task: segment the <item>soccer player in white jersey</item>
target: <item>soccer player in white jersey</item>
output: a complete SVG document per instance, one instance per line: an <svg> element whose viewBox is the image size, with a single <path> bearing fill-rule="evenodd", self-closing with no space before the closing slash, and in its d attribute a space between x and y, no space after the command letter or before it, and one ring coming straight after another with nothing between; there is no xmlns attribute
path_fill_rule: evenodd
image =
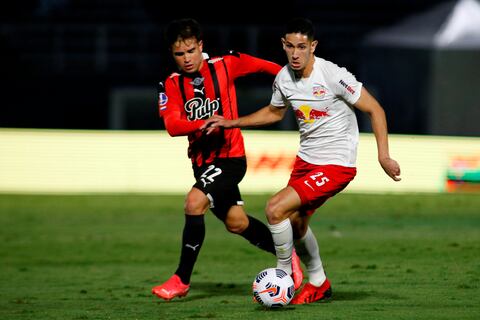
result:
<svg viewBox="0 0 480 320"><path fill-rule="evenodd" d="M271 197L266 205L266 215L275 245L278 267L290 274L293 245L308 271L308 281L294 298L291 304L304 304L332 297L331 285L324 271L316 238L309 226L309 221L313 213L329 198L343 190L356 175L356 158L359 133L354 107L369 115L376 140L378 153L378 160L385 173L395 181L400 181L400 166L389 154L387 125L384 111L378 102L351 73L333 63L315 56L314 52L318 42L314 38L314 27L309 19L297 18L287 24L282 43L288 59L288 64L277 74L273 87L273 94L269 105L249 115L232 120L227 120L219 116L211 117L203 127L208 132L219 126L227 128L263 126L280 121L288 108L292 108L297 120L300 134L300 146L288 185Z"/></svg>

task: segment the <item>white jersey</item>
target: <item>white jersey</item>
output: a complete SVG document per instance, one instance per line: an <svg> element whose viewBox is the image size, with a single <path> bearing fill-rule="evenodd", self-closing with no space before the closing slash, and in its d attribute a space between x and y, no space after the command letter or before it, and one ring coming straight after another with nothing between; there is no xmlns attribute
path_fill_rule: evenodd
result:
<svg viewBox="0 0 480 320"><path fill-rule="evenodd" d="M357 81L353 75L345 69L321 58L316 57L311 75L307 78L297 79L288 65L284 67L277 75L273 87L271 105L278 107L292 107L299 127L300 135L300 145L298 156L308 163L319 165L334 164L349 167L355 167L359 134L357 120L352 106L360 97L362 83Z"/></svg>

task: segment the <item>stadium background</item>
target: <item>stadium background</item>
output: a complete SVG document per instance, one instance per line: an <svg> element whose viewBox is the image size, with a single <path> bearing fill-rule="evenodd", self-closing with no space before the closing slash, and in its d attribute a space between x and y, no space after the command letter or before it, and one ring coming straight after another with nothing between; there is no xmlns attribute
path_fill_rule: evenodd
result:
<svg viewBox="0 0 480 320"><path fill-rule="evenodd" d="M1 2L0 7L0 57L2 101L1 127L89 129L157 129L162 127L151 102L155 99L156 83L172 71L173 66L162 40L163 26L173 18L191 16L199 20L205 27L206 51L213 55L221 54L231 49L257 55L283 64L287 61L279 43L285 19L296 15L309 17L314 21L320 43L317 54L347 68L359 77L374 92L387 108L391 133L423 134L478 135L480 129L462 109L468 109L471 115L478 108L474 101L478 99L478 77L470 72L478 67L478 33L473 48L448 48L449 53L466 54L471 51L474 58L448 56L441 66L449 72L441 75L442 86L437 88L451 103L467 93L473 98L464 99L442 119L434 119L445 126L457 118L454 130L444 131L429 123L429 117L435 110L430 91L438 76L434 67L437 51L432 40L453 13L456 1L427 0L359 1L297 1L287 7L268 2L261 7L251 0L234 3L218 1L199 2L185 1L174 10L166 8L163 2L148 0L109 0L105 1L85 0L30 0L20 2ZM253 76L238 82L241 111L247 113L268 101L271 79L258 76ZM143 90L144 99L133 106L127 106L128 120L121 122L115 119L115 100L120 92L132 87ZM394 33L407 20L416 17L409 29L404 27L404 36L413 38L424 35L425 44L407 45ZM393 44L380 41L372 35L382 30L397 38ZM463 60L466 65L455 66L457 71L448 70L454 60ZM289 119L279 127L293 129L293 120ZM363 132L369 128L361 121ZM466 18L465 24L477 25Z"/></svg>
<svg viewBox="0 0 480 320"><path fill-rule="evenodd" d="M158 168L172 166L165 159L186 159L183 151L172 152L172 143L179 145L180 139L142 140L139 134L130 137L133 144L152 142L144 150L159 149L157 158L148 153L128 161L129 144L110 145L111 154L95 152L94 143L82 139L89 132L62 132L57 130L95 130L105 133L91 141L115 139L115 134L161 132L163 125L156 111L156 84L172 71L174 67L162 41L162 29L170 19L188 16L198 19L205 27L205 50L214 56L230 49L246 52L284 64L285 58L279 42L284 20L297 15L307 16L314 21L320 43L317 54L351 70L377 97L386 108L393 145L392 152L401 161L406 179L397 187L359 178L360 187L353 190L390 191L444 191L477 189L480 164L479 127L480 76L471 70L480 69L480 36L474 31L467 44L440 46L434 40L455 19L475 25L475 9L470 17L453 15L459 4L480 6L476 0L450 1L332 1L296 1L294 5L284 8L271 2L259 8L253 0L230 4L219 1L182 3L177 10L168 10L163 2L145 0L97 1L44 0L1 4L0 51L2 114L0 118L2 159L0 190L4 192L31 192L88 191L88 185L95 191L164 191L170 187L157 181L168 181L163 173L151 174ZM269 102L271 79L258 75L238 80L240 114L247 114ZM249 154L251 159L266 157L271 160L263 161L265 174L277 173L276 183L262 189L250 187L249 174L244 181L247 191L273 191L282 185L288 171L274 167L280 156L291 157L295 152L296 136L288 136L290 146L286 156L280 151L264 154ZM448 140L432 153L413 152L408 148L396 148L396 140L413 141L419 150L429 150L430 141L424 136L432 136L438 141ZM73 181L66 173L91 177L91 181L77 188L62 184L49 188L53 181ZM91 170L95 163L101 168L101 161L117 163L125 179L111 179L119 174L114 170ZM296 130L295 121L290 113L283 122L262 130ZM55 143L60 134L65 139L80 139L82 147L71 150ZM30 141L24 131L8 130L16 128L56 129L56 138L49 140L53 135L30 131ZM375 149L360 152L359 163L370 169L369 159L375 158ZM371 139L368 119L358 114L363 139ZM90 169L71 166L84 158L91 161ZM182 187L172 187L173 192L187 190L192 180L182 179ZM186 161L180 176L189 177L189 167ZM48 162L64 159L53 165L56 170L49 170ZM99 172L109 183L97 183ZM130 178L135 175L150 176L151 180ZM252 145L259 139L252 129ZM269 141L285 139L272 134ZM366 170L365 176L382 172ZM11 140L18 132L21 142ZM452 144L450 135L460 139ZM44 148L30 147L39 142ZM468 147L461 147L466 138Z"/></svg>

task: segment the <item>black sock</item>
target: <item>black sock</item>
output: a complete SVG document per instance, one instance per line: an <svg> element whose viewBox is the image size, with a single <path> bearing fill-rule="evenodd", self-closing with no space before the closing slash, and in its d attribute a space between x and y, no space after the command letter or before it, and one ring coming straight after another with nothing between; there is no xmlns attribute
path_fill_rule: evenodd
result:
<svg viewBox="0 0 480 320"><path fill-rule="evenodd" d="M248 215L249 223L248 227L243 231L240 235L246 239L251 243L256 246L262 249L275 255L275 249L271 233L267 226L265 224L253 217Z"/></svg>
<svg viewBox="0 0 480 320"><path fill-rule="evenodd" d="M205 237L205 230L204 215L185 215L185 223L183 231L182 245L180 261L179 265L175 273L179 276L184 284L189 284L192 271Z"/></svg>

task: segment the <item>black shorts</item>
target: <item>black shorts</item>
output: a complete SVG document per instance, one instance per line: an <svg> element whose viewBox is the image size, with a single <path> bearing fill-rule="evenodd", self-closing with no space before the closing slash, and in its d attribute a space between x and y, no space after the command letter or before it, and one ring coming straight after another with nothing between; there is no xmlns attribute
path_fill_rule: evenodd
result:
<svg viewBox="0 0 480 320"><path fill-rule="evenodd" d="M243 205L243 201L241 197L238 185L243 178L246 172L246 157L240 158L217 158L214 162L200 166L193 165L193 169L196 182L193 187L200 189L210 199L210 209L219 219L224 220L229 209L234 205Z"/></svg>

